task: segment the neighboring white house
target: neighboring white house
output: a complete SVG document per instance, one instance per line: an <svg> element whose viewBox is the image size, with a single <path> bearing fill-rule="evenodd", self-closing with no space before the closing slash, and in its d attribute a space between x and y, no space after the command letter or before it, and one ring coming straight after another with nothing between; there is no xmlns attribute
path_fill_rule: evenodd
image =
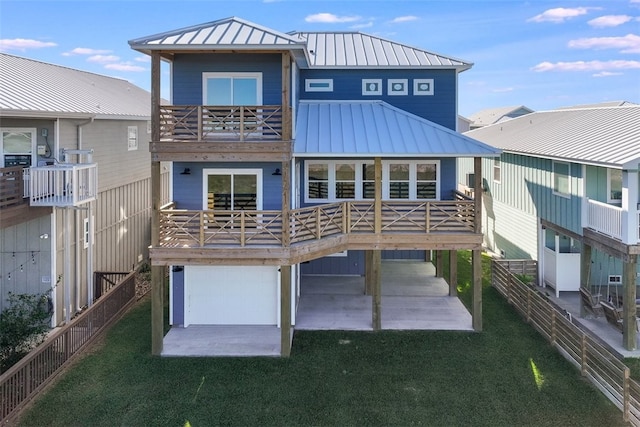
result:
<svg viewBox="0 0 640 427"><path fill-rule="evenodd" d="M0 54L0 309L6 306L8 293L39 293L51 290L52 326L62 324L91 301L93 271L130 271L147 259L150 228L150 160L149 147L150 93L126 81L6 54Z"/></svg>

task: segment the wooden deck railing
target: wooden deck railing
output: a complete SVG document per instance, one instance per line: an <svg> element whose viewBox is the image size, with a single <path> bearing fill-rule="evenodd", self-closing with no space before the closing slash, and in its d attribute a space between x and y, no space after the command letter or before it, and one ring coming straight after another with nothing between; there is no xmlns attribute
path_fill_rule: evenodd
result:
<svg viewBox="0 0 640 427"><path fill-rule="evenodd" d="M122 313L135 299L135 271L125 277L119 285L115 287L98 300L95 304L59 330L51 335L46 341L35 349L24 358L0 376L0 423L7 421L22 407L48 384L72 359L81 350Z"/></svg>
<svg viewBox="0 0 640 427"><path fill-rule="evenodd" d="M160 211L160 247L204 247L208 245L231 245L244 247L251 245L283 245L282 211L183 210L175 209L170 205ZM474 201L455 200L422 202L408 201L382 201L380 233L474 232ZM326 204L292 210L289 216L288 240L292 243L296 243L320 239L338 234L357 233L375 233L375 207L373 201L357 201Z"/></svg>
<svg viewBox="0 0 640 427"><path fill-rule="evenodd" d="M570 362L622 411L624 421L636 426L640 426L640 383L630 378L630 369L605 345L590 333L578 327L556 305L551 303L542 293L518 279L514 271L526 274L535 268L535 261L493 260L492 265L492 284L524 318L529 323L537 330ZM523 264L521 269L515 264L519 262Z"/></svg>
<svg viewBox="0 0 640 427"><path fill-rule="evenodd" d="M6 207L23 203L24 193L23 166L15 166L17 167L0 168L0 209Z"/></svg>
<svg viewBox="0 0 640 427"><path fill-rule="evenodd" d="M281 140L283 132L283 111L281 106L268 105L258 106L202 106L198 105L178 106L160 106L160 138L164 141L187 141L220 140L250 141L255 140Z"/></svg>

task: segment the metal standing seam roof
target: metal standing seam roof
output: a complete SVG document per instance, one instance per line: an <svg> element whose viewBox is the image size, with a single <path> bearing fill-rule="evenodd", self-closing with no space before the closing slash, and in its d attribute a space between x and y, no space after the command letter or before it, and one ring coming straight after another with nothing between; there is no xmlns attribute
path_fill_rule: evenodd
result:
<svg viewBox="0 0 640 427"><path fill-rule="evenodd" d="M637 169L640 162L640 105L598 108L568 109L535 112L500 123L469 131L464 134L508 152L602 166L627 169Z"/></svg>
<svg viewBox="0 0 640 427"><path fill-rule="evenodd" d="M277 47L281 49L288 46L303 49L305 44L300 39L236 17L231 17L223 19L140 38L129 41L130 46L134 49L148 53L152 50L169 49L201 49L205 47L220 49L229 48L239 49L268 48Z"/></svg>
<svg viewBox="0 0 640 427"><path fill-rule="evenodd" d="M440 68L465 70L471 68L472 63L409 46L360 32L297 32L289 34L307 42L308 54L311 68Z"/></svg>
<svg viewBox="0 0 640 427"><path fill-rule="evenodd" d="M374 157L378 156L393 157L494 157L500 154L500 150L427 120L392 106L382 101L301 101L297 110L296 135L293 152L299 157Z"/></svg>
<svg viewBox="0 0 640 427"><path fill-rule="evenodd" d="M16 114L28 116L67 116L109 118L131 118L147 120L150 118L150 93L134 85L127 81L6 54L0 52L0 111L3 115Z"/></svg>
<svg viewBox="0 0 640 427"><path fill-rule="evenodd" d="M493 124L516 117L533 112L534 111L525 106L522 105L518 106L512 106L493 108L485 109L475 113L468 118L472 121L472 125L483 126Z"/></svg>

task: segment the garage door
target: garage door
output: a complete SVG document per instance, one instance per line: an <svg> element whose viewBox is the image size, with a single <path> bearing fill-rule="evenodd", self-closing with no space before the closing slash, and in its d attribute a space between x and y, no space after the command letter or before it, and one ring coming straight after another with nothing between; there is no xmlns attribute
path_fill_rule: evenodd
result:
<svg viewBox="0 0 640 427"><path fill-rule="evenodd" d="M269 266L248 267L228 266L207 267L203 266L186 266L184 271L185 275L185 326L192 324L235 325L273 325L277 324L278 306L278 283L279 275L277 267Z"/></svg>

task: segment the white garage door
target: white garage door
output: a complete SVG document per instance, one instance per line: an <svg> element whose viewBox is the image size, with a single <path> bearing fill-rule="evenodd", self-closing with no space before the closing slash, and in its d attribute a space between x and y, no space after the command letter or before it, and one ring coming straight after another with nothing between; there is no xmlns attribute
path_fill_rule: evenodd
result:
<svg viewBox="0 0 640 427"><path fill-rule="evenodd" d="M273 325L277 324L278 306L278 285L279 273L277 267L269 266L248 267L230 266L217 266L213 267L197 266L185 266L185 326L192 324L239 325Z"/></svg>

